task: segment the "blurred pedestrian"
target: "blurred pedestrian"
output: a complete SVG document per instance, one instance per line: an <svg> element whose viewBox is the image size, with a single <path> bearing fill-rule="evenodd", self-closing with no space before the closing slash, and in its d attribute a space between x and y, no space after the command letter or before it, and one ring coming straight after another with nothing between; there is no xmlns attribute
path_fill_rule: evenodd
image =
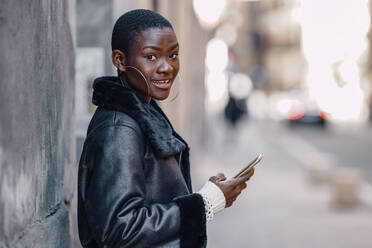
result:
<svg viewBox="0 0 372 248"><path fill-rule="evenodd" d="M246 105L246 100L247 100L252 88L252 84L251 80L249 76L239 72L239 67L237 62L235 59L234 53L231 50L229 53L229 62L227 67L226 72L228 76L228 94L229 98L224 110L224 115L225 119L232 127L236 127L237 123L246 116L248 113Z"/></svg>
<svg viewBox="0 0 372 248"><path fill-rule="evenodd" d="M206 247L206 222L212 219L214 214L231 205L246 186L246 181L253 175L253 170L246 176L236 179L227 180L225 176L220 173L210 178L198 193L192 193L189 163L189 148L186 142L177 134L166 116L154 100L163 100L167 98L179 70L179 46L174 30L168 20L156 13L149 10L133 10L122 15L115 24L112 35L112 61L118 72L117 77L101 77L94 81L93 103L98 107L89 125L79 166L78 189L78 220L80 241L84 247Z"/></svg>
<svg viewBox="0 0 372 248"><path fill-rule="evenodd" d="M247 114L246 103L246 99L237 99L231 95L230 94L229 99L227 105L225 106L224 113L225 118L232 127L235 127L239 120L240 120Z"/></svg>

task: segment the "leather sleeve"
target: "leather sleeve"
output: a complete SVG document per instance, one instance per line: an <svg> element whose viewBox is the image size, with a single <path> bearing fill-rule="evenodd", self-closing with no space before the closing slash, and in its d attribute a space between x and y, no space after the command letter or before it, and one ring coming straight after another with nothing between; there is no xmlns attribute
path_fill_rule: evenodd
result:
<svg viewBox="0 0 372 248"><path fill-rule="evenodd" d="M145 204L145 181L143 167L143 161L144 149L143 140L139 133L129 126L109 126L96 131L94 139L87 151L87 159L90 172L83 199L87 218L96 240L100 245L110 247L151 247L151 244L163 243L168 240L180 238L182 247L203 247L205 243L205 214L202 199L198 194L192 194L180 197L167 204ZM196 228L196 232L201 228L204 232L196 234L187 231ZM188 207L195 208L193 213ZM191 238L191 243L186 240Z"/></svg>

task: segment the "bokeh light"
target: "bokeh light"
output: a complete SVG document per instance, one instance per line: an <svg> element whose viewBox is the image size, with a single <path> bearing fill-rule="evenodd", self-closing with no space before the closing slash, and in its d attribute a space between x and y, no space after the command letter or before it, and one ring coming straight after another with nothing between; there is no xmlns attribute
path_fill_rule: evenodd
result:
<svg viewBox="0 0 372 248"><path fill-rule="evenodd" d="M226 44L223 40L215 38L209 41L207 45L206 54L206 65L209 71L213 72L216 71L223 71L226 67L228 63L228 48Z"/></svg>
<svg viewBox="0 0 372 248"><path fill-rule="evenodd" d="M205 81L207 93L206 101L205 102L206 106L206 110L210 113L216 113L221 111L227 102L228 96L228 80L225 71L225 69L228 63L228 48L225 42L218 38L214 38L209 41L207 45L206 52L205 64L207 69L206 74L206 79Z"/></svg>
<svg viewBox="0 0 372 248"><path fill-rule="evenodd" d="M318 104L321 108L329 113L333 120L352 121L359 121L366 118L365 116L367 105L365 97L360 86L361 78L359 67L359 61L361 57L365 52L367 48L367 36L370 25L370 20L368 4L368 0L355 0L351 1L347 0L303 0L301 10L295 11L301 13L301 16L295 14L295 19L299 19L302 27L302 45L303 53L308 63L308 71L306 77L306 82L309 94Z"/></svg>
<svg viewBox="0 0 372 248"><path fill-rule="evenodd" d="M215 27L218 23L225 9L227 4L227 0L193 0L193 7L196 14L202 26L206 28L211 28Z"/></svg>
<svg viewBox="0 0 372 248"><path fill-rule="evenodd" d="M217 113L221 111L225 106L227 102L228 98L228 80L225 72L222 71L218 72L208 73L206 79L206 87L207 91L206 104L206 108L209 114L210 113Z"/></svg>
<svg viewBox="0 0 372 248"><path fill-rule="evenodd" d="M231 46L236 42L237 38L237 31L235 26L229 23L227 23L223 25L216 30L216 38L218 38L222 40L229 46Z"/></svg>
<svg viewBox="0 0 372 248"><path fill-rule="evenodd" d="M249 76L245 74L241 73L237 73L232 76L230 81L229 90L232 96L237 99L246 99L250 93L252 89L253 85L251 80Z"/></svg>

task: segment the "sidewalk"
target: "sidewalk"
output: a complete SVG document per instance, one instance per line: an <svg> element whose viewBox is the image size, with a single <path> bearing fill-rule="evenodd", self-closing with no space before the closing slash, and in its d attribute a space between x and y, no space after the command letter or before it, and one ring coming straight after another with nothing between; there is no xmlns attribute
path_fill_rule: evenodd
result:
<svg viewBox="0 0 372 248"><path fill-rule="evenodd" d="M358 207L342 211L333 209L330 205L330 190L328 185L315 186L309 185L306 181L303 166L295 157L288 152L288 142L294 142L295 137L289 137L284 141L280 134L270 133L270 130L262 130L253 122L246 123L239 134L232 139L230 133L227 138L222 136L227 132L221 123L214 122L210 137L214 137L208 144L208 148L205 153L194 156L192 163L192 172L196 189L198 189L209 176L221 171L229 177L233 176L245 163L250 160L258 153L264 153L264 160L258 165L254 176L249 183L247 188L233 206L218 214L212 222L208 224L208 247L215 248L231 247L236 248L244 247L267 248L366 248L372 247L372 205L363 201ZM309 148L303 140L303 148L296 147L305 151ZM294 145L299 146L299 141Z"/></svg>

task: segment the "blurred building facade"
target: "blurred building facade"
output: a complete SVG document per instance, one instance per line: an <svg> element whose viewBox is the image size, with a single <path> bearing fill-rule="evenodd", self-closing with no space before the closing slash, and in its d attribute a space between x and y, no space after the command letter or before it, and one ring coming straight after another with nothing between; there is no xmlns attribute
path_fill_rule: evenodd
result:
<svg viewBox="0 0 372 248"><path fill-rule="evenodd" d="M260 64L263 64L266 69L269 83L266 88L269 90L287 90L299 87L303 84L306 65L301 49L301 31L300 24L293 19L293 10L299 7L299 1L287 0L289 1L265 1L257 3L252 6L256 16L255 20L258 24L255 28L254 33L258 37L256 43L256 49L261 53Z"/></svg>
<svg viewBox="0 0 372 248"><path fill-rule="evenodd" d="M264 80L263 88L268 100L275 95L302 95L307 99L314 102L322 111L326 113L329 120L335 123L347 122L356 123L364 123L370 115L371 105L371 58L369 54L371 43L370 27L371 19L370 0L344 1L276 0L268 1L245 1L249 6L249 10L244 12L249 14L252 22L252 26L249 32L251 47L255 63L250 64L250 71L254 72L257 65L263 70ZM250 72L251 78L255 81L255 74ZM355 16L359 16L354 21L350 22Z"/></svg>

